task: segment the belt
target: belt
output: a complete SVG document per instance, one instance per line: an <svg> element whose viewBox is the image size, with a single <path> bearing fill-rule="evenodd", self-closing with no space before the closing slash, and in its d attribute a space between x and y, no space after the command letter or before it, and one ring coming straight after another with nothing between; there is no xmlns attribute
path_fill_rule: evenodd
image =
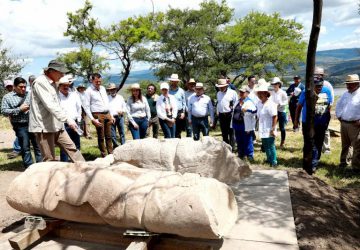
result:
<svg viewBox="0 0 360 250"><path fill-rule="evenodd" d="M103 115L109 114L109 111L104 111L106 112L93 112L92 114L98 115L99 114L105 114Z"/></svg>
<svg viewBox="0 0 360 250"><path fill-rule="evenodd" d="M198 117L193 115L190 117L198 119L203 119L209 117L207 116Z"/></svg>
<svg viewBox="0 0 360 250"><path fill-rule="evenodd" d="M340 121L346 123L351 124L356 123L358 120L349 121L343 120Z"/></svg>
<svg viewBox="0 0 360 250"><path fill-rule="evenodd" d="M29 124L29 122L11 122L11 123L13 127L22 126L20 127L24 126L28 126Z"/></svg>
<svg viewBox="0 0 360 250"><path fill-rule="evenodd" d="M229 116L230 115L231 117L232 113L233 112L229 111L231 112L219 113L219 117L220 115L223 116Z"/></svg>

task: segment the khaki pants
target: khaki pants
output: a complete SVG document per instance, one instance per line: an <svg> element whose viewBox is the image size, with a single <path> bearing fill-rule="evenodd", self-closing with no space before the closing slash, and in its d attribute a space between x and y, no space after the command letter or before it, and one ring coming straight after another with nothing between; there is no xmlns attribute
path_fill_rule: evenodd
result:
<svg viewBox="0 0 360 250"><path fill-rule="evenodd" d="M55 145L59 146L68 155L72 162L81 161L85 161L80 151L76 147L74 143L70 138L66 131L62 130L63 131L48 133L34 133L36 137L36 140L40 148L41 153L43 157L43 162L50 161L56 161L55 154Z"/></svg>
<svg viewBox="0 0 360 250"><path fill-rule="evenodd" d="M84 115L83 118L83 123L84 121L83 125L84 135L86 138L91 137L91 133L90 126L91 122L90 118L86 115Z"/></svg>
<svg viewBox="0 0 360 250"><path fill-rule="evenodd" d="M350 146L352 146L353 150L352 161L352 167L359 168L360 168L360 126L355 123L349 123L342 121L341 124L341 135L342 149L340 159L340 163L346 165L349 151Z"/></svg>
<svg viewBox="0 0 360 250"><path fill-rule="evenodd" d="M93 117L99 121L102 125L100 128L96 127L97 134L98 140L98 145L101 152L101 156L104 157L106 156L106 151L109 155L113 153L113 148L112 139L111 135L112 117L109 113L107 114L97 113L93 113ZM104 140L105 138L105 142L104 144ZM105 144L106 142L106 146L105 148Z"/></svg>

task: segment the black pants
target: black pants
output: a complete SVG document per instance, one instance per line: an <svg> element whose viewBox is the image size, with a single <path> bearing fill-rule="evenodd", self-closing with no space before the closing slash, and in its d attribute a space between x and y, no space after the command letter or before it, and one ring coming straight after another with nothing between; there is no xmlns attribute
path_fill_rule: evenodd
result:
<svg viewBox="0 0 360 250"><path fill-rule="evenodd" d="M181 138L181 132L185 130L186 126L186 118L180 119L181 114L185 111L182 110L179 110L178 113L176 120L176 128L175 137L177 138Z"/></svg>
<svg viewBox="0 0 360 250"><path fill-rule="evenodd" d="M233 149L234 145L234 136L233 129L230 127L232 115L232 112L227 112L229 113L219 113L219 118L220 126L222 134L223 141L230 145Z"/></svg>
<svg viewBox="0 0 360 250"><path fill-rule="evenodd" d="M293 125L293 129L295 129L295 120L297 105L297 103L293 104L295 103L290 103L289 105L289 109L291 118Z"/></svg>

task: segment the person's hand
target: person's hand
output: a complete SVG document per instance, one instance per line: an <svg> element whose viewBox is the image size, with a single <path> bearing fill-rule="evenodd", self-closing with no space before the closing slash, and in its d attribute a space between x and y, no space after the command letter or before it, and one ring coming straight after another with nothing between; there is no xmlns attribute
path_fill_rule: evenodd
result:
<svg viewBox="0 0 360 250"><path fill-rule="evenodd" d="M271 130L270 133L270 134L272 137L276 137L277 134L275 130Z"/></svg>
<svg viewBox="0 0 360 250"><path fill-rule="evenodd" d="M188 120L188 124L191 125L192 125L192 121L190 120Z"/></svg>
<svg viewBox="0 0 360 250"><path fill-rule="evenodd" d="M170 118L172 119L168 118L167 120L173 124L175 124L176 121L175 118Z"/></svg>
<svg viewBox="0 0 360 250"><path fill-rule="evenodd" d="M122 111L118 111L118 115L121 116L122 116L124 112Z"/></svg>
<svg viewBox="0 0 360 250"><path fill-rule="evenodd" d="M138 130L139 128L138 124L134 122L132 124L135 130Z"/></svg>
<svg viewBox="0 0 360 250"><path fill-rule="evenodd" d="M19 107L22 112L25 112L29 110L30 108L31 107L27 104L24 103Z"/></svg>
<svg viewBox="0 0 360 250"><path fill-rule="evenodd" d="M298 121L295 121L294 123L294 127L296 130L299 126Z"/></svg>
<svg viewBox="0 0 360 250"><path fill-rule="evenodd" d="M73 130L74 130L75 132L78 127L77 123L73 120L70 120L67 122L69 127Z"/></svg>
<svg viewBox="0 0 360 250"><path fill-rule="evenodd" d="M112 116L111 123L114 124L115 124L116 119L113 117Z"/></svg>
<svg viewBox="0 0 360 250"><path fill-rule="evenodd" d="M185 117L185 113L181 113L180 118L180 119L184 119Z"/></svg>
<svg viewBox="0 0 360 250"><path fill-rule="evenodd" d="M213 123L210 122L209 127L212 128L214 127Z"/></svg>
<svg viewBox="0 0 360 250"><path fill-rule="evenodd" d="M98 119L93 119L92 122L95 127L100 128L102 127L101 121L100 123Z"/></svg>
<svg viewBox="0 0 360 250"><path fill-rule="evenodd" d="M242 108L242 112L245 113L246 111L246 109L244 108Z"/></svg>

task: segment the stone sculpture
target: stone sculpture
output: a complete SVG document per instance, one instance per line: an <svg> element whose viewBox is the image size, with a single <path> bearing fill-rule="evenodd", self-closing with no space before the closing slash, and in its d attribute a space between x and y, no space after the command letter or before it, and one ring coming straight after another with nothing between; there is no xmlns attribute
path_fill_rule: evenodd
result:
<svg viewBox="0 0 360 250"><path fill-rule="evenodd" d="M170 171L174 171L182 173L197 173L205 177L212 177L229 184L237 182L242 178L251 174L251 171L247 163L244 162L233 154L229 145L212 137L204 137L200 140L195 142L192 138L174 139L166 139L160 140L151 138L129 141L125 144L116 148L113 153L115 162L126 162L141 168Z"/></svg>
<svg viewBox="0 0 360 250"><path fill-rule="evenodd" d="M45 162L32 165L12 182L7 193L7 201L14 208L25 213L44 215L72 221L100 224L109 224L116 227L145 229L152 232L176 234L181 236L211 239L216 239L227 233L235 223L238 212L237 205L232 190L226 185L213 178L204 178L196 174L188 173L183 174L169 171L160 171L138 168L126 163L114 164L110 166L104 166L100 163L77 163Z"/></svg>

